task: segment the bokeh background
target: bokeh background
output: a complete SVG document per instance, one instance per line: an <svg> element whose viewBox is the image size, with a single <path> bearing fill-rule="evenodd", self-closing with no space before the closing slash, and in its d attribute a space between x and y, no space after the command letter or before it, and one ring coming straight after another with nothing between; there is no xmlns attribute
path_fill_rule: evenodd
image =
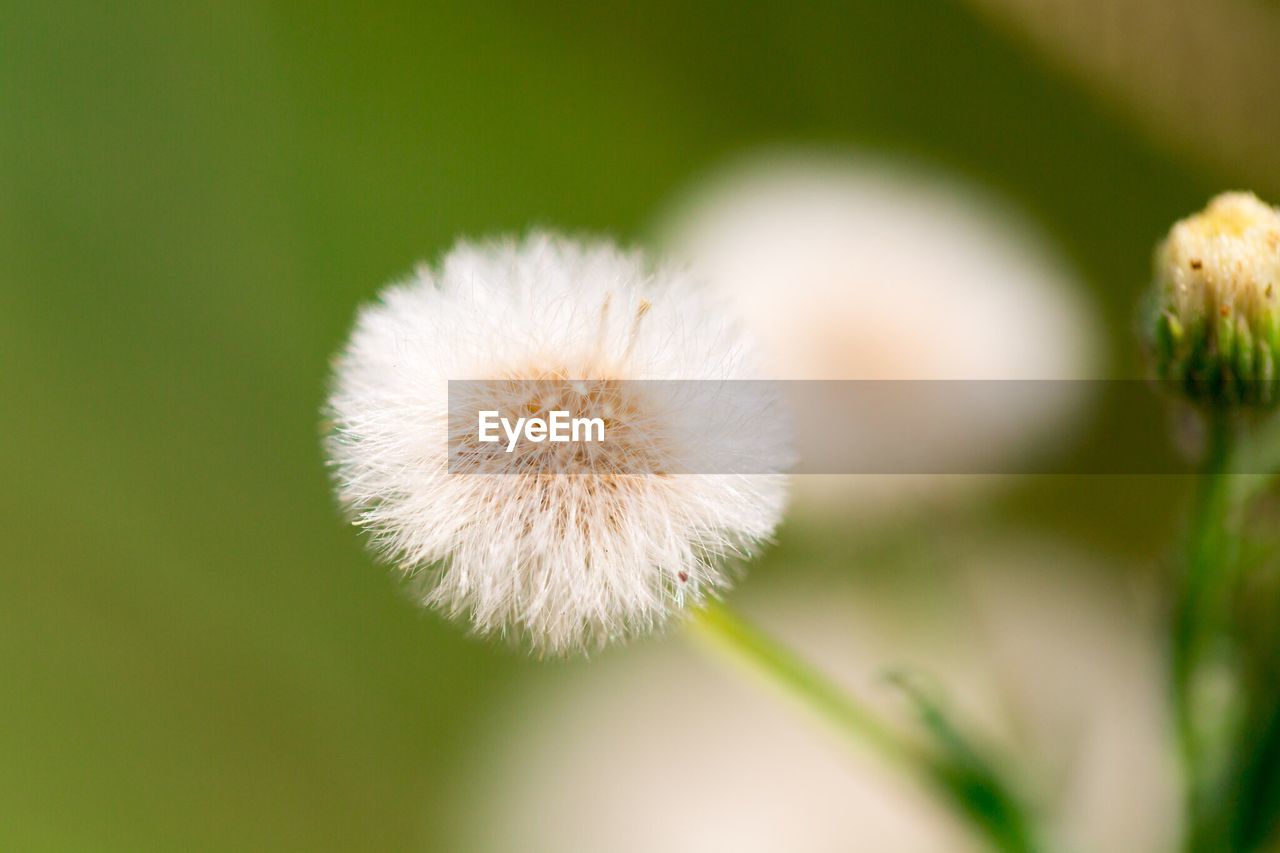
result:
<svg viewBox="0 0 1280 853"><path fill-rule="evenodd" d="M475 768L491 764L495 736L537 738L535 698L630 651L587 662L545 662L469 640L463 631L415 608L335 511L317 438L328 368L360 302L457 238L547 225L646 240L673 199L710 170L760 148L800 145L907 157L979 183L1048 234L1075 269L1101 321L1103 376L1140 375L1131 326L1153 242L1169 224L1227 186L1280 193L1280 7L1266 1L1026 0L695 4L316 2L102 4L0 0L0 850L467 850L502 804ZM1070 543L1123 587L1152 584L1162 570L1187 484L1174 477L1050 477L1021 479L978 503L866 526L792 520L743 586L744 610L800 585L930 588L959 541L987 540L1009 529ZM1027 572L1053 572L1060 562L1026 559Z"/></svg>

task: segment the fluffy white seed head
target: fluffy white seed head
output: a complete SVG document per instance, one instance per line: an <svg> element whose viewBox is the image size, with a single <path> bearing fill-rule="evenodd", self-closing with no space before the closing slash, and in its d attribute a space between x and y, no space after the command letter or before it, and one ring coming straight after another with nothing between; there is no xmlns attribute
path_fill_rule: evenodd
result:
<svg viewBox="0 0 1280 853"><path fill-rule="evenodd" d="M424 267L360 312L351 340L338 361L329 408L335 428L328 444L340 499L382 554L409 576L422 603L467 620L480 635L522 636L539 653L586 649L657 626L682 605L726 588L732 561L769 536L779 520L785 497L786 440L769 441L751 474L673 473L691 444L710 442L732 454L736 442L758 456L761 440L722 422L717 432L697 434L676 407L647 396L626 380L733 380L753 377L749 344L695 281L681 271L658 269L606 242L579 243L541 233L519 241L458 245L435 268ZM573 387L597 402L606 397L614 413L607 446L569 474L561 447L543 443L524 447L515 466L495 474L450 471L450 380L508 380L489 408L512 412L529 404L530 388L544 382Z"/></svg>

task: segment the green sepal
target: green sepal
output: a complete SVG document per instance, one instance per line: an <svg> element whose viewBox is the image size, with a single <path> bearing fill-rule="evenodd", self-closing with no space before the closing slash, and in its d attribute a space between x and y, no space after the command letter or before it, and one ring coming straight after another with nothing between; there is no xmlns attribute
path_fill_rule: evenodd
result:
<svg viewBox="0 0 1280 853"><path fill-rule="evenodd" d="M1254 369L1255 350L1253 336L1248 325L1243 318L1239 318L1236 325L1235 370L1236 376L1243 381L1252 383L1255 378Z"/></svg>
<svg viewBox="0 0 1280 853"><path fill-rule="evenodd" d="M1259 392L1259 402L1265 405L1271 404L1274 398L1275 370L1275 362L1272 348L1264 341L1259 341L1256 347L1257 377Z"/></svg>

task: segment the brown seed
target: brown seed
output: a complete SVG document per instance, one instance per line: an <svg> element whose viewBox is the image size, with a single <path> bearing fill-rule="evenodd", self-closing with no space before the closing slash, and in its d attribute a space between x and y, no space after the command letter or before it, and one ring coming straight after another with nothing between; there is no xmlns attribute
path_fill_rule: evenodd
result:
<svg viewBox="0 0 1280 853"><path fill-rule="evenodd" d="M1201 259L1192 259L1190 262L1191 269L1195 270L1199 270L1202 268L1203 264Z"/></svg>

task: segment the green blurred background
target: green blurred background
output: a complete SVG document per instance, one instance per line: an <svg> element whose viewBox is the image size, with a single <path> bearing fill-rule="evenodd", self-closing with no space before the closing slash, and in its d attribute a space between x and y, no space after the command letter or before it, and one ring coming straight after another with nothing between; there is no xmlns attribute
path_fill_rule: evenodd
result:
<svg viewBox="0 0 1280 853"><path fill-rule="evenodd" d="M1280 180L1260 159L1197 156L1185 140L1165 139L1122 98L1043 57L1012 28L958 2L646 3L619 10L597 3L103 3L0 2L0 675L0 850L451 850L458 779L493 708L521 702L522 686L550 665L469 640L461 630L414 608L334 510L317 440L328 366L361 300L456 238L545 224L643 239L670 198L707 170L760 147L794 143L867 148L917 157L969 175L1006 197L1054 236L1085 278L1108 329L1110 375L1136 376L1139 362L1128 332L1152 241L1173 221L1228 184L1274 191ZM1183 493L1165 480L1104 477L1024 481L974 523L1048 528L1140 566L1158 566ZM852 572L894 550L892 530L866 541L823 539L791 525L748 583L795 571Z"/></svg>

